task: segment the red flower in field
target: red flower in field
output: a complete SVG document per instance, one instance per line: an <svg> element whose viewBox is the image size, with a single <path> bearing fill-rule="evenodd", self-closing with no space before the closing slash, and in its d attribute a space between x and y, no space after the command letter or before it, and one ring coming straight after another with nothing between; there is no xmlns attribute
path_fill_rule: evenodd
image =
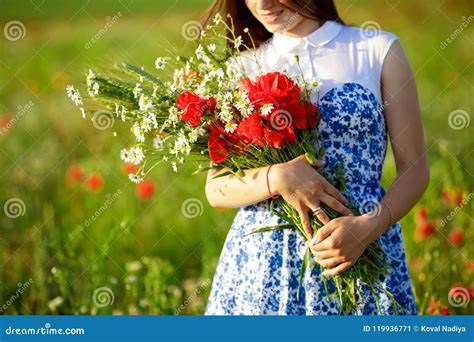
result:
<svg viewBox="0 0 474 342"><path fill-rule="evenodd" d="M464 234L462 230L458 228L450 232L449 237L449 241L454 245L458 246L462 244L464 238Z"/></svg>
<svg viewBox="0 0 474 342"><path fill-rule="evenodd" d="M13 116L9 113L3 114L5 115L0 116L0 132L5 132L8 130L9 126L13 119Z"/></svg>
<svg viewBox="0 0 474 342"><path fill-rule="evenodd" d="M128 175L129 174L134 174L139 170L139 166L131 163L124 163L123 166L123 172Z"/></svg>
<svg viewBox="0 0 474 342"><path fill-rule="evenodd" d="M463 202L464 197L464 193L462 191L457 193L455 198L455 202L457 206L461 206Z"/></svg>
<svg viewBox="0 0 474 342"><path fill-rule="evenodd" d="M438 301L435 300L431 300L426 310L428 314L435 315L449 315L451 314L447 307L443 305Z"/></svg>
<svg viewBox="0 0 474 342"><path fill-rule="evenodd" d="M201 123L202 117L207 110L213 112L216 106L216 102L214 98L205 99L191 92L185 92L180 94L177 100L177 104L178 108L182 109L183 113L181 117L182 120L190 125L190 126L195 127Z"/></svg>
<svg viewBox="0 0 474 342"><path fill-rule="evenodd" d="M420 206L416 212L416 217L419 222L423 222L427 220L428 218L428 209L424 206Z"/></svg>
<svg viewBox="0 0 474 342"><path fill-rule="evenodd" d="M449 205L452 203L452 197L450 191L446 189L443 189L441 193L441 197L444 202Z"/></svg>
<svg viewBox="0 0 474 342"><path fill-rule="evenodd" d="M68 169L67 174L67 179L72 183L82 183L85 177L85 175L80 165L73 165Z"/></svg>
<svg viewBox="0 0 474 342"><path fill-rule="evenodd" d="M426 239L435 233L436 230L433 224L429 222L422 222L417 228L415 234L415 239L419 241L425 240Z"/></svg>
<svg viewBox="0 0 474 342"><path fill-rule="evenodd" d="M236 136L242 140L247 144L254 143L261 147L263 146L263 137L264 135L262 122L261 118L259 114L254 114L240 122L235 133Z"/></svg>
<svg viewBox="0 0 474 342"><path fill-rule="evenodd" d="M442 306L441 308L440 306L440 315L444 315L443 316L447 315L451 315L450 311L448 310L446 306Z"/></svg>
<svg viewBox="0 0 474 342"><path fill-rule="evenodd" d="M155 188L154 183L150 180L145 180L142 182L136 185L136 191L137 195L140 200L148 200L153 197L153 196L155 192Z"/></svg>
<svg viewBox="0 0 474 342"><path fill-rule="evenodd" d="M474 272L474 260L469 260L467 263L466 267L468 271L472 272L473 270Z"/></svg>
<svg viewBox="0 0 474 342"><path fill-rule="evenodd" d="M103 181L101 175L97 173L93 173L87 178L86 182L89 189L93 191L98 191L102 188L103 184Z"/></svg>
<svg viewBox="0 0 474 342"><path fill-rule="evenodd" d="M229 153L229 149L228 149L224 134L220 128L213 124L209 126L210 132L208 140L208 146L210 157L213 162L217 164L222 163L227 157Z"/></svg>

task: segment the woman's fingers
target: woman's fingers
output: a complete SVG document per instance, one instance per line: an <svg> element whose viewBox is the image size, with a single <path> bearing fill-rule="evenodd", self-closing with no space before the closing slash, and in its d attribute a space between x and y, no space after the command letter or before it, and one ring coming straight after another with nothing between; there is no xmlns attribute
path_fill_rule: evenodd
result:
<svg viewBox="0 0 474 342"><path fill-rule="evenodd" d="M347 260L343 257L339 256L340 257L336 257L325 259L318 259L316 260L320 265L324 267L329 268L335 267L345 262Z"/></svg>
<svg viewBox="0 0 474 342"><path fill-rule="evenodd" d="M299 214L302 225L304 228L310 240L311 239L313 238L313 231L310 224L309 219L307 208L301 207L297 208L296 208Z"/></svg>
<svg viewBox="0 0 474 342"><path fill-rule="evenodd" d="M338 200L324 192L322 193L320 200L323 202L331 208L335 210L343 215L348 216L353 215L353 213L340 202Z"/></svg>
<svg viewBox="0 0 474 342"><path fill-rule="evenodd" d="M312 252L314 256L317 261L319 260L328 259L341 256L339 251L334 249L330 250L326 250L317 252L313 251Z"/></svg>
<svg viewBox="0 0 474 342"><path fill-rule="evenodd" d="M351 267L352 266L352 262L350 261L346 261L333 268L325 270L324 271L322 274L325 276L332 276L340 274Z"/></svg>
<svg viewBox="0 0 474 342"><path fill-rule="evenodd" d="M347 199L332 185L326 180L325 179L325 184L323 190L328 194L336 199L340 202L345 205L348 205L349 203Z"/></svg>
<svg viewBox="0 0 474 342"><path fill-rule="evenodd" d="M330 222L330 218L328 216L320 206L320 203L316 201L316 202L311 203L310 201L308 204L308 206L316 217L321 221L324 225Z"/></svg>

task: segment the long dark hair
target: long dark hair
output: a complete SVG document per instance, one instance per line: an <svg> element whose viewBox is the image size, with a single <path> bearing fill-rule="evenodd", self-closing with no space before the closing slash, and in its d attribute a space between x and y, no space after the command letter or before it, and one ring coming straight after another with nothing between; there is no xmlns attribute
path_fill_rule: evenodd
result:
<svg viewBox="0 0 474 342"><path fill-rule="evenodd" d="M229 20L226 16L230 14L234 22L236 36L241 35L246 45L251 46L250 40L247 34L244 34L244 29L248 28L254 40L257 47L262 43L273 36L252 14L243 0L214 0L213 4L209 7L204 16L202 23L204 28L210 23L215 14L220 13L224 19ZM311 19L318 20L321 24L328 20L335 21L344 24L338 13L333 0L279 0L280 4L298 13L303 17Z"/></svg>

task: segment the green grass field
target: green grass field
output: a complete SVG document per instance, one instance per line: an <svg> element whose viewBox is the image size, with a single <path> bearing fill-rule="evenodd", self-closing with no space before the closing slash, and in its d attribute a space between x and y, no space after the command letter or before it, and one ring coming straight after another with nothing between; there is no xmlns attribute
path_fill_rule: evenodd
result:
<svg viewBox="0 0 474 342"><path fill-rule="evenodd" d="M155 170L151 178L154 185L154 195L146 200L138 198L136 186L128 181L117 151L129 142L128 134L117 121L113 128L103 131L95 129L90 121L84 121L65 95L65 86L81 79L89 67L107 68L117 61L126 61L152 70L155 57L172 55L171 51L192 52L193 44L184 40L180 29L187 21L199 19L209 1L175 0L71 1L0 1L0 23L2 28L15 19L25 26L24 38L9 41L4 33L0 38L0 203L4 209L9 200L17 199L19 213L3 211L0 216L0 313L5 314L202 314L221 247L236 211L212 209L204 195L204 175L192 176L185 170L177 174L167 169ZM469 1L337 1L341 16L347 23L359 26L371 21L398 35L412 64L417 80L431 170L431 183L420 204L428 209L428 219L436 231L422 242L413 237L421 224L415 218L416 209L401 221L420 313L431 314L447 313L456 314L474 313L472 300L462 306L453 305L451 287L466 289L472 297L474 287L473 222L474 154L473 125L468 123L473 113L472 86L474 82L472 6ZM86 175L99 174L104 184L99 190L91 190L87 181L76 183L69 178L74 165L79 165ZM384 186L388 187L395 174L393 158L389 153L384 170ZM196 216L183 215L183 206L191 198L197 212ZM452 233L461 231L462 240L453 244ZM105 24L119 14L119 18L104 31ZM449 123L452 112L462 122ZM458 203L450 202L447 193L458 197ZM102 30L99 39L92 40Z"/></svg>

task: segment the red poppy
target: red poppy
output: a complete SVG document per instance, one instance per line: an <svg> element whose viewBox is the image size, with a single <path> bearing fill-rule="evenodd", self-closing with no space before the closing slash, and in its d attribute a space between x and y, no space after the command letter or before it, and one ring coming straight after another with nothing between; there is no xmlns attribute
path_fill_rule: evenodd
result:
<svg viewBox="0 0 474 342"><path fill-rule="evenodd" d="M463 202L464 194L462 191L457 193L455 198L455 202L457 206L461 206Z"/></svg>
<svg viewBox="0 0 474 342"><path fill-rule="evenodd" d="M131 163L124 163L123 166L123 172L128 175L129 174L134 174L139 170L139 166Z"/></svg>
<svg viewBox="0 0 474 342"><path fill-rule="evenodd" d="M449 205L451 204L453 199L449 190L445 189L443 189L441 195L441 197L445 203Z"/></svg>
<svg viewBox="0 0 474 342"><path fill-rule="evenodd" d="M93 173L87 178L86 183L90 190L94 191L98 191L102 188L103 184L103 181L101 175L97 173Z"/></svg>
<svg viewBox="0 0 474 342"><path fill-rule="evenodd" d="M248 144L255 143L262 148L263 144L263 129L262 120L259 114L254 114L240 122L235 133L235 135L243 141Z"/></svg>
<svg viewBox="0 0 474 342"><path fill-rule="evenodd" d="M150 180L145 180L136 185L136 191L137 195L140 200L148 200L153 197L153 196L155 192L155 188L154 183Z"/></svg>
<svg viewBox="0 0 474 342"><path fill-rule="evenodd" d="M210 132L208 140L208 146L210 157L213 162L217 164L222 163L227 157L229 153L229 149L227 148L227 144L225 140L225 137L221 130L215 125L213 124L209 126Z"/></svg>
<svg viewBox="0 0 474 342"><path fill-rule="evenodd" d="M449 233L449 241L454 245L458 246L462 244L464 238L464 234L462 230L458 228Z"/></svg>
<svg viewBox="0 0 474 342"><path fill-rule="evenodd" d="M417 221L423 222L427 220L428 218L428 209L424 206L420 206L417 211L416 214L416 218L419 220Z"/></svg>
<svg viewBox="0 0 474 342"><path fill-rule="evenodd" d="M81 166L79 165L73 165L68 169L67 174L67 176L68 180L72 183L80 183L84 180L85 176Z"/></svg>
<svg viewBox="0 0 474 342"><path fill-rule="evenodd" d="M471 272L474 271L474 260L469 260L467 263L467 270Z"/></svg>
<svg viewBox="0 0 474 342"><path fill-rule="evenodd" d="M195 127L201 123L202 117L207 110L213 112L216 106L216 102L214 98L205 99L191 92L185 92L180 94L177 100L177 104L178 108L182 109L183 113L181 117L182 120L190 125L190 126Z"/></svg>
<svg viewBox="0 0 474 342"><path fill-rule="evenodd" d="M423 222L417 227L415 239L419 241L425 240L436 232L434 225L429 222Z"/></svg>
<svg viewBox="0 0 474 342"><path fill-rule="evenodd" d="M311 102L307 101L304 104L308 117L309 128L314 129L318 126L320 122L320 118L319 111L316 105Z"/></svg>

